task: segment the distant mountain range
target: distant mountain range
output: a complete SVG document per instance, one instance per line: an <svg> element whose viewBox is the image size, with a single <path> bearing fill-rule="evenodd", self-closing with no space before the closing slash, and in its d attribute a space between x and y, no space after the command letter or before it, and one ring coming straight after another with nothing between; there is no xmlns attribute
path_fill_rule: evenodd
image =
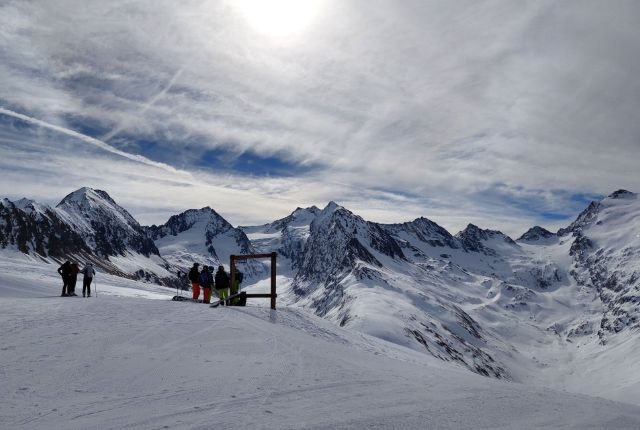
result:
<svg viewBox="0 0 640 430"><path fill-rule="evenodd" d="M533 372L552 365L555 350L575 348L575 356L585 360L628 337L640 328L640 200L636 194L621 190L598 202L592 202L570 225L554 233L536 225L516 240L498 231L484 229L471 224L455 235L425 217L399 224L383 224L367 221L332 201L324 208L298 208L287 217L261 226L234 227L210 207L187 210L159 226L143 227L105 192L84 187L68 195L54 208L26 199L0 202L0 246L5 252L20 253L36 259L59 262L67 258L94 262L103 270L123 276L172 286L181 281L176 274L197 262L214 265L227 264L231 254L278 251L280 275L287 279L286 299L344 327L364 332L454 362L478 374L521 381ZM268 277L268 269L258 262L245 267L249 283Z"/></svg>

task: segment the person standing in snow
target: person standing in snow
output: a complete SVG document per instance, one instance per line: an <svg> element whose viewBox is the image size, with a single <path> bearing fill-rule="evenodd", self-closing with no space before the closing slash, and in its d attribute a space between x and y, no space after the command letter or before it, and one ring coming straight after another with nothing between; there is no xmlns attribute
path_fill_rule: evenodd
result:
<svg viewBox="0 0 640 430"><path fill-rule="evenodd" d="M230 285L230 294L233 295L237 294L240 290L240 285L243 280L243 273L236 267L234 267L234 285ZM236 305L239 303L240 299L239 297L235 297L237 298L231 300L231 304Z"/></svg>
<svg viewBox="0 0 640 430"><path fill-rule="evenodd" d="M205 265L202 270L200 274L199 281L200 285L203 290L203 303L210 303L211 294L211 290L213 282L213 278L209 268Z"/></svg>
<svg viewBox="0 0 640 430"><path fill-rule="evenodd" d="M229 290L230 284L228 275L225 271L224 266L220 265L216 274L215 279L215 287L217 291L219 299L222 300L229 296Z"/></svg>
<svg viewBox="0 0 640 430"><path fill-rule="evenodd" d="M71 265L70 261L67 261L61 265L57 270L61 277L62 277L63 285L61 297L65 297L69 295L70 287L69 285L70 281L71 269Z"/></svg>
<svg viewBox="0 0 640 430"><path fill-rule="evenodd" d="M83 275L83 297L91 297L91 283L95 275L95 271L92 264L90 262L86 264L81 272Z"/></svg>
<svg viewBox="0 0 640 430"><path fill-rule="evenodd" d="M199 272L199 263L194 263L188 274L189 279L192 284L192 290L193 294L192 296L193 300L198 300L200 295Z"/></svg>
<svg viewBox="0 0 640 430"><path fill-rule="evenodd" d="M68 294L70 296L77 296L77 294L75 294L75 287L77 282L77 278L78 274L80 271L78 264L74 262L74 263L71 264L70 281L69 279Z"/></svg>

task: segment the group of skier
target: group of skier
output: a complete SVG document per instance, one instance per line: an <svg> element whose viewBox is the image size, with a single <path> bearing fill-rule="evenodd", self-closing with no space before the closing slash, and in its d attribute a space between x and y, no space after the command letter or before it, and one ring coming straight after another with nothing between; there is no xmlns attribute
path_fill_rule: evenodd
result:
<svg viewBox="0 0 640 430"><path fill-rule="evenodd" d="M81 271L78 264L79 263L67 261L56 270L62 278L63 284L61 297L78 296L75 292L75 288L77 281L77 277L79 273L83 273L83 286L82 297L91 297L91 284L96 272L91 262L86 263L83 269Z"/></svg>
<svg viewBox="0 0 640 430"><path fill-rule="evenodd" d="M235 268L234 285L231 285L230 277L221 264L214 276L214 267L203 265L202 270L199 270L200 264L194 263L188 274L188 278L191 283L194 301L198 301L201 289L203 292L203 303L210 303L212 290L215 287L219 299L223 300L238 293L243 279L243 273ZM57 270L62 278L63 284L61 297L77 296L75 289L77 278L79 273L83 274L83 286L82 297L91 297L91 284L96 272L91 262L86 263L81 271L77 262L66 261ZM237 304L238 299L236 298L230 300L230 304Z"/></svg>
<svg viewBox="0 0 640 430"><path fill-rule="evenodd" d="M212 289L215 288L219 299L223 300L238 293L244 274L235 268L234 285L231 285L230 277L221 264L214 276L214 270L213 266L209 266L203 265L202 270L199 270L200 264L195 262L188 273L188 278L191 283L193 293L192 297L194 301L199 301L201 288L203 292L203 303L210 304Z"/></svg>

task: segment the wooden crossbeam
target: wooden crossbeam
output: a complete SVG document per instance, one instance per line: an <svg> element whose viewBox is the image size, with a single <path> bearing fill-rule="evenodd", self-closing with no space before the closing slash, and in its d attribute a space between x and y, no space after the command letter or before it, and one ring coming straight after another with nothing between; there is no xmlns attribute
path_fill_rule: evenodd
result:
<svg viewBox="0 0 640 430"><path fill-rule="evenodd" d="M236 255L232 255L230 256L232 260L237 260L235 261L253 259L267 258L271 258L273 253L268 253L266 254L256 254Z"/></svg>
<svg viewBox="0 0 640 430"><path fill-rule="evenodd" d="M245 296L245 297L250 298L271 298L272 296L272 294L266 293L261 293L263 294L257 293L253 294L247 293Z"/></svg>

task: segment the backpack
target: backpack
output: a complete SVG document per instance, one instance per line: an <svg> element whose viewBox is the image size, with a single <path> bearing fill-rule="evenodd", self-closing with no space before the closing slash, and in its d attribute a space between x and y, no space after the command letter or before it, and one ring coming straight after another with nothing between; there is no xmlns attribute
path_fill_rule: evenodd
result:
<svg viewBox="0 0 640 430"><path fill-rule="evenodd" d="M86 265L81 272L82 273L83 273L86 278L93 278L95 274L95 270L94 270L92 265Z"/></svg>

